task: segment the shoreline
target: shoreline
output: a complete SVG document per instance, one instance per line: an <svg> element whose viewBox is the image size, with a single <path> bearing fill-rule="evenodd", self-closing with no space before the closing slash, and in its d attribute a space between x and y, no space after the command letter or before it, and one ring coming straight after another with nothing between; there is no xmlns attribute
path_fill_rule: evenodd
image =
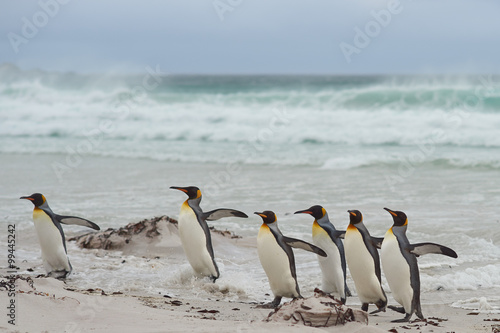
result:
<svg viewBox="0 0 500 333"><path fill-rule="evenodd" d="M415 320L409 323L390 323L391 320L398 319L399 315L389 310L378 315L370 315L368 326L358 323L348 323L344 326L334 326L326 328L315 328L283 322L277 323L263 321L272 310L256 308L256 303L224 301L218 299L196 300L161 295L155 296L151 295L135 296L115 291L97 289L81 290L71 288L62 281L51 278L35 277L33 281L33 287L24 279L18 279L16 285L16 297L17 307L16 326L12 326L5 320L0 323L0 329L25 331L74 332L92 331L97 332L135 332L139 331L156 332L181 332L185 331L202 332L318 332L326 331L337 332L440 332L495 332L495 327L500 330L499 315L479 313L472 315L470 310L459 309L437 304L441 309L440 318L428 317L426 322ZM7 293L1 291L2 298Z"/></svg>

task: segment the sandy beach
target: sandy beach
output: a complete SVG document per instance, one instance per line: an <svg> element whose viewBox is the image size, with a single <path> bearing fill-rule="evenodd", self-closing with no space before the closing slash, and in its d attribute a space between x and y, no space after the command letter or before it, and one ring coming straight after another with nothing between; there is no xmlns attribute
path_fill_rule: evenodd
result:
<svg viewBox="0 0 500 333"><path fill-rule="evenodd" d="M197 301L166 297L162 295L152 296L134 296L122 294L118 291L97 289L84 291L70 288L63 282L50 278L34 278L32 287L26 280L18 280L16 297L17 307L16 326L8 325L4 319L0 325L0 330L7 332L319 332L323 331L338 332L467 332L498 332L498 315L479 314L471 316L470 311L447 307L439 313L441 318L428 318L428 323L418 321L404 324L390 323L398 315L389 311L376 316L370 316L368 326L357 323L349 323L345 325L326 328L314 328L284 323L275 323L263 322L271 310L257 309L255 304L221 301L217 299ZM2 304L5 304L6 292L1 292Z"/></svg>

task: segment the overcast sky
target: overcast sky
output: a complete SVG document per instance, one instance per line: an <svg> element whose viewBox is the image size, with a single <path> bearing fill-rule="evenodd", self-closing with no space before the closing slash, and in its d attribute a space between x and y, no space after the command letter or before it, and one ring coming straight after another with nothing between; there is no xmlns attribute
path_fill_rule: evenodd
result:
<svg viewBox="0 0 500 333"><path fill-rule="evenodd" d="M203 0L127 1L56 0L22 1L0 0L0 63L10 62L27 69L38 68L47 70L89 72L144 72L145 67L159 65L162 71L170 73L237 74L351 74L500 73L500 0L409 1L349 0Z"/></svg>

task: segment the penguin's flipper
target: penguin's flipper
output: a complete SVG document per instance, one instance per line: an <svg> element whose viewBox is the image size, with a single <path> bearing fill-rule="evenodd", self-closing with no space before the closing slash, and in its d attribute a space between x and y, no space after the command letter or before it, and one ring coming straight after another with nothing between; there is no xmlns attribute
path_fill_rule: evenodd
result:
<svg viewBox="0 0 500 333"><path fill-rule="evenodd" d="M96 224L95 223L85 219L79 217L71 216L63 216L55 214L55 217L59 223L69 225L78 225L88 227L96 230L100 230L100 227Z"/></svg>
<svg viewBox="0 0 500 333"><path fill-rule="evenodd" d="M449 248L445 246L433 243L418 243L416 244L411 244L409 249L411 254L412 253L418 256L428 254L440 254L448 256L453 258L457 258L458 256L456 252L450 248Z"/></svg>
<svg viewBox="0 0 500 333"><path fill-rule="evenodd" d="M203 218L208 221L212 221L227 217L235 217L248 218L248 216L244 213L240 211L232 209L227 209L224 208L220 209L216 209L208 212L204 212L203 214Z"/></svg>
<svg viewBox="0 0 500 333"><path fill-rule="evenodd" d="M372 244L376 247L376 248L381 249L382 243L384 239L383 237L371 237Z"/></svg>
<svg viewBox="0 0 500 333"><path fill-rule="evenodd" d="M344 239L345 237L345 235L346 231L343 231L335 230L335 235L337 238Z"/></svg>
<svg viewBox="0 0 500 333"><path fill-rule="evenodd" d="M283 241L288 245L295 248L299 248L307 251L312 252L324 257L327 257L327 254L320 248L314 245L301 240L284 236L283 237Z"/></svg>
<svg viewBox="0 0 500 333"><path fill-rule="evenodd" d="M346 231L337 230L332 226L327 225L322 227L328 234L333 242L336 242L337 239L344 239Z"/></svg>

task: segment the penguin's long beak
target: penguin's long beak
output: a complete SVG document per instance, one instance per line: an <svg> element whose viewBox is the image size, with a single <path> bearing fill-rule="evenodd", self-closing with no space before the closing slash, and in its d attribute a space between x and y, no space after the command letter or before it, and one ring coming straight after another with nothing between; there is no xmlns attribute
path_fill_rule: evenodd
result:
<svg viewBox="0 0 500 333"><path fill-rule="evenodd" d="M346 211L351 215L355 216L356 218L357 214L351 210Z"/></svg>
<svg viewBox="0 0 500 333"><path fill-rule="evenodd" d="M187 189L186 189L182 187L171 186L170 189L175 189L183 192L186 193L188 192Z"/></svg>
<svg viewBox="0 0 500 333"><path fill-rule="evenodd" d="M392 215L395 217L397 217L397 214L395 212L388 208L382 208L387 211Z"/></svg>
<svg viewBox="0 0 500 333"><path fill-rule="evenodd" d="M258 215L264 218L268 218L267 217L265 214L257 212L254 212L254 214Z"/></svg>
<svg viewBox="0 0 500 333"><path fill-rule="evenodd" d="M27 196L23 196L18 199L24 199L32 201L33 201L35 200L31 197Z"/></svg>
<svg viewBox="0 0 500 333"><path fill-rule="evenodd" d="M297 211L293 214L308 214L312 215L312 212L308 210L299 210L301 211Z"/></svg>

